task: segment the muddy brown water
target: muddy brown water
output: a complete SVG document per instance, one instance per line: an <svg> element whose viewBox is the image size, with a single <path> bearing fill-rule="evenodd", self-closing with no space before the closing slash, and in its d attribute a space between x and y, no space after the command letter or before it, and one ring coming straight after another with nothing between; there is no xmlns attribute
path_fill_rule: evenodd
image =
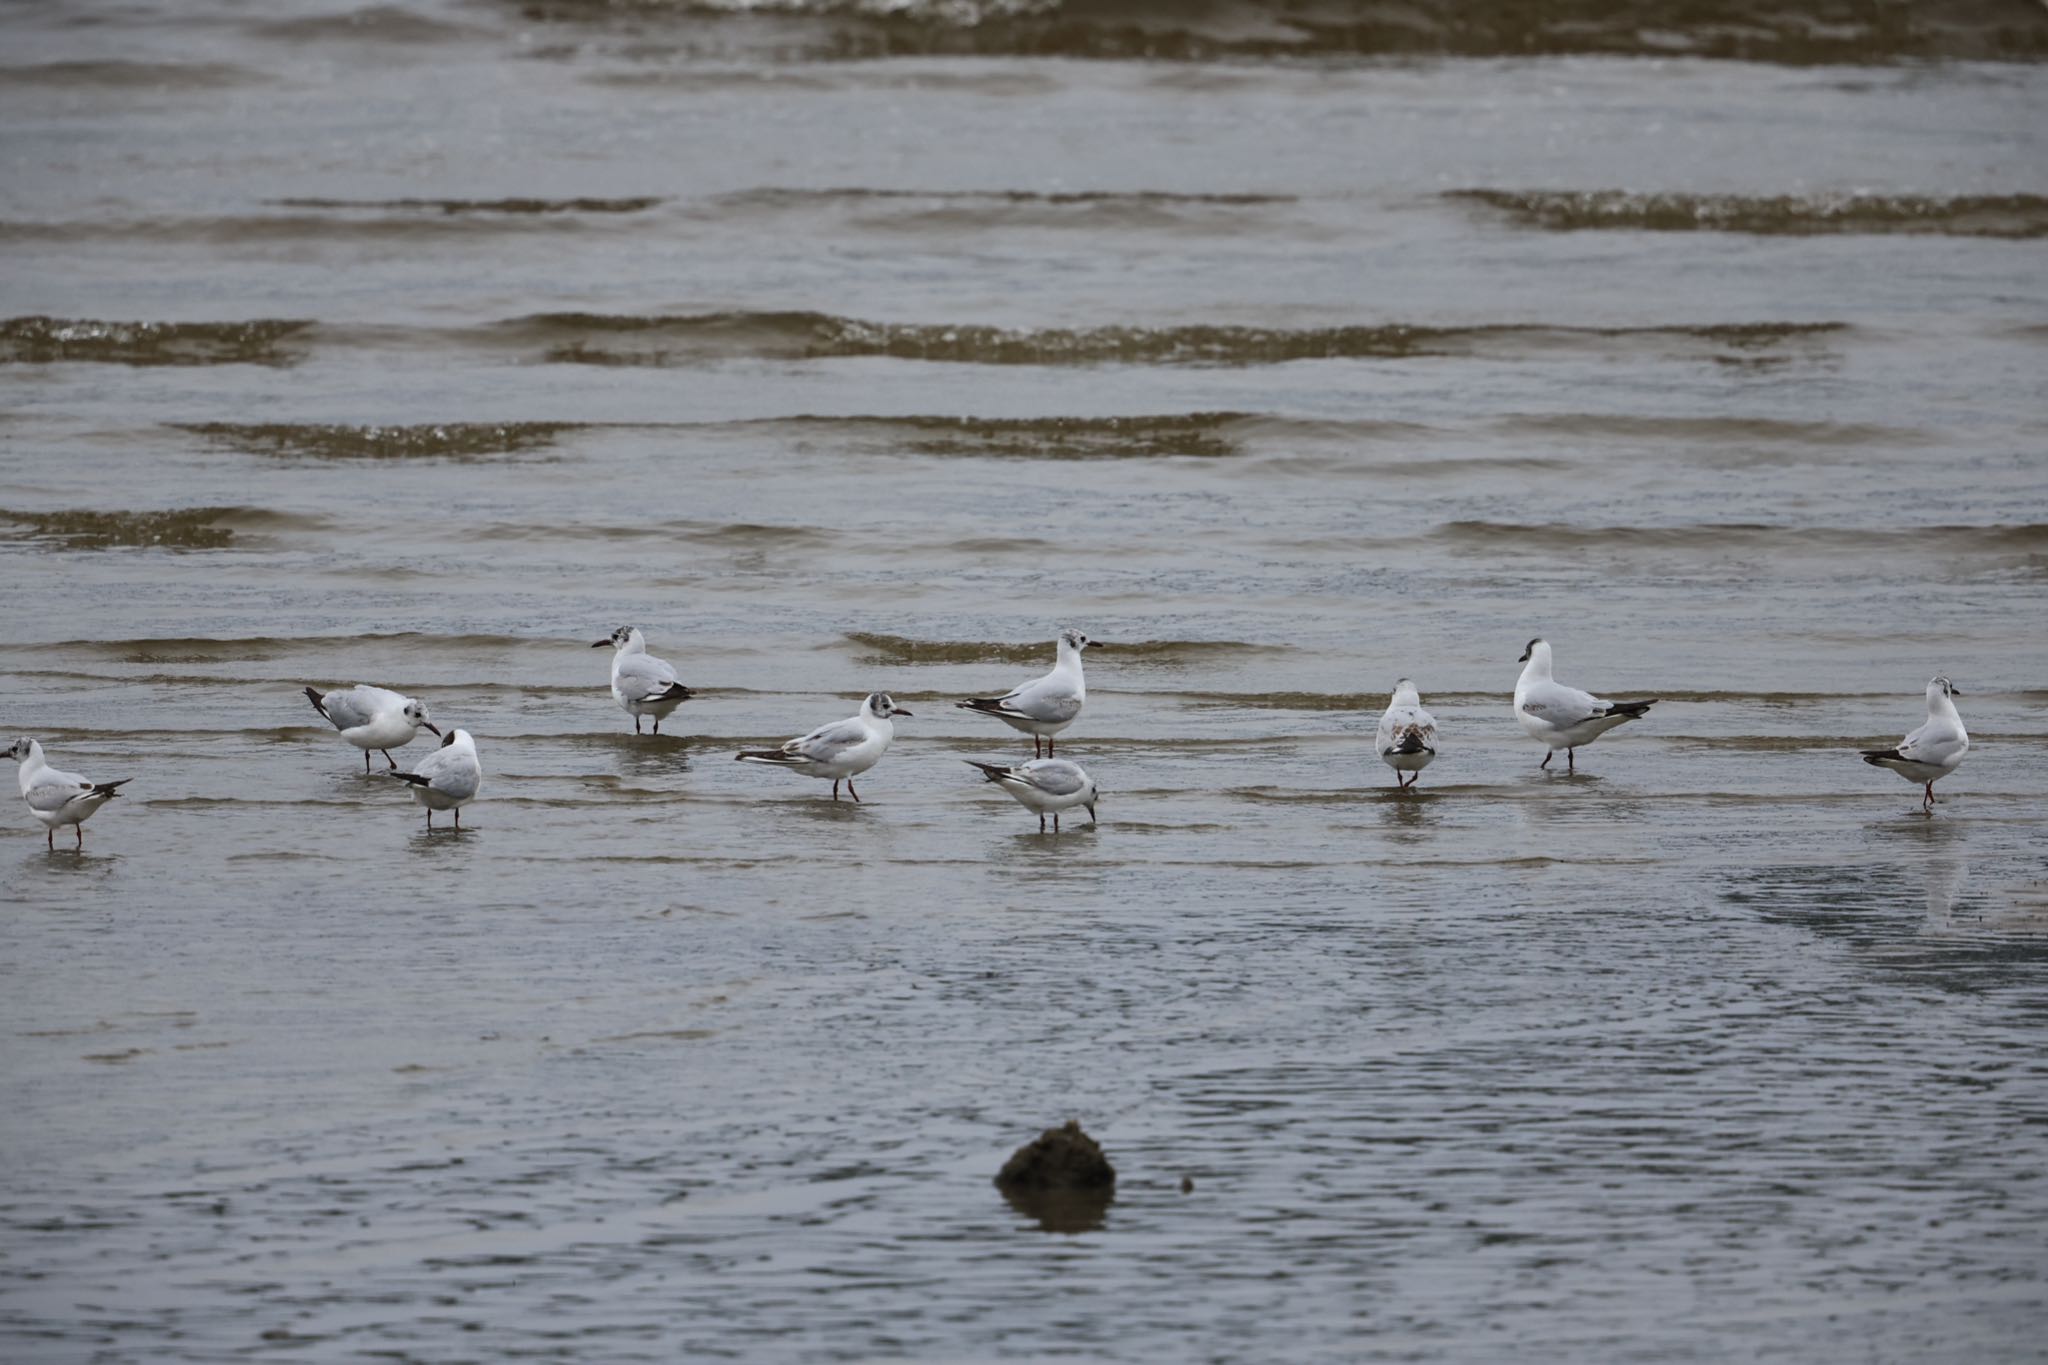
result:
<svg viewBox="0 0 2048 1365"><path fill-rule="evenodd" d="M56 855L18 804L0 865L0 1352L10 1361L896 1359L2035 1359L2042 1325L2048 1026L2048 477L2043 470L2048 94L2033 11L1952 5L1907 32L1729 4L1681 32L1569 14L1535 30L1422 6L1395 38L1347 7L897 6L110 6L91 0L6 14L0 195L0 723L127 792ZM1036 674L1065 624L1106 641L1066 747L1102 784L1101 820L1053 836L959 761L1024 755L1018 736L949 705ZM426 836L415 806L319 725L302 686L397 686L477 736L487 780L460 836ZM875 688L915 711L854 805L730 755L843 715ZM1567 680L1661 704L1551 773L1508 714L1519 652L1541 633ZM1050 1233L990 1184L1019 1142L1077 1117L1117 1166L1115 1202ZM1954 678L1975 745L1930 818L1910 785L1855 758L1916 725L1930 674ZM698 693L656 738L632 736L589 641L635 623ZM1369 752L1373 720L1404 674L1442 723L1441 756L1406 796Z"/></svg>

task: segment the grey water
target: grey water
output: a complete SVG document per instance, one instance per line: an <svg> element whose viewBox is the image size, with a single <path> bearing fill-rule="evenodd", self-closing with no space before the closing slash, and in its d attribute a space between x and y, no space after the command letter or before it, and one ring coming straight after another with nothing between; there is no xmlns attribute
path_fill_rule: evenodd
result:
<svg viewBox="0 0 2048 1365"><path fill-rule="evenodd" d="M1369 7L1011 4L141 3L83 0L0 15L0 727L40 738L57 765L133 783L56 853L20 804L0 852L0 1345L8 1361L421 1360L2037 1360L2048 1282L2048 616L2048 19L1959 3L1909 31L1851 32L1729 2L1698 25L1491 29L1448 0L1387 29ZM1064 625L1106 641L1063 749L1101 782L1100 820L1049 833L959 760L1028 757L1028 740L950 704L1035 677ZM478 738L484 792L447 833L325 727L301 693L361 681L402 689ZM1082 1232L1048 1230L989 1183L1011 1148L1076 1117L1118 1166L1116 1199ZM1547 636L1565 681L1659 705L1556 772L1509 714L1519 653ZM913 710L855 803L731 755L843 716L875 689ZM1932 674L1953 678L1974 747L1928 814L1915 787L1856 758L1916 726ZM634 736L591 641L634 623L697 693L656 735ZM1373 721L1403 675L1439 718L1442 752L1411 793L1371 753Z"/></svg>

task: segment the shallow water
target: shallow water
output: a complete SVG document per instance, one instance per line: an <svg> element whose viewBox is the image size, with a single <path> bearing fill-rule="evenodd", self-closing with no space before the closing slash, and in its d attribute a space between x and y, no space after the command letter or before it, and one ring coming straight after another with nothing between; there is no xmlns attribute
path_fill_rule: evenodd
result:
<svg viewBox="0 0 2048 1365"><path fill-rule="evenodd" d="M1510 57L1454 23L1395 63L1362 20L1303 30L1285 7L1217 6L1178 29L1149 9L830 7L394 6L64 6L9 12L0 102L10 174L0 178L0 669L10 730L38 735L60 765L135 782L57 854L18 805L0 900L0 1342L8 1359L1236 1359L2033 1359L2043 1300L2048 934L2044 214L2048 88L2031 56L2042 25L1954 6L1942 28L1810 42L1732 6L1685 50L1754 63L1645 57L1620 30L1562 29ZM1069 623L1107 642L1065 746L1105 787L1100 820L1052 835L958 761L1022 755L1016 736L949 704L1035 675ZM304 705L302 686L396 686L477 735L488 776L460 835L436 834ZM1098 1228L1046 1233L989 1184L1013 1146L1072 1116L1103 1141L1122 1178ZM842 715L877 687L916 712L853 804L730 755ZM1567 680L1661 704L1555 773L1508 715L1519 652L1542 633ZM1855 758L1916 725L1931 673L1954 678L1975 747L1927 817L1912 786ZM634 622L698 692L657 737L633 737L589 641ZM1395 677L1414 676L1443 728L1442 756L1405 795L1370 754L1371 726Z"/></svg>

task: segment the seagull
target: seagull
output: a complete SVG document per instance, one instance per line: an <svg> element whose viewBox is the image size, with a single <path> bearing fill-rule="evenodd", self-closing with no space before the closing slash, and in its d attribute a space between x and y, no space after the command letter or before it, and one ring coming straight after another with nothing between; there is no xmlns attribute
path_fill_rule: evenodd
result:
<svg viewBox="0 0 2048 1365"><path fill-rule="evenodd" d="M438 736L442 733L429 720L425 704L383 688L360 684L350 688L321 693L310 685L303 690L311 705L340 732L344 740L364 750L365 772L371 771L369 754L372 749L383 753L394 772L398 766L387 750L408 744L422 727Z"/></svg>
<svg viewBox="0 0 2048 1365"><path fill-rule="evenodd" d="M102 804L119 794L117 789L133 779L101 783L49 767L38 741L25 736L16 739L8 754L19 762L19 787L33 814L46 825L46 844L54 851L54 828L68 824L75 828L76 848L82 849L82 825Z"/></svg>
<svg viewBox="0 0 2048 1365"><path fill-rule="evenodd" d="M1513 695L1516 716L1526 733L1549 750L1539 767L1545 769L1558 746L1568 751L1568 771L1575 772L1575 748L1590 743L1612 728L1642 716L1658 699L1614 703L1552 680L1552 648L1543 638L1531 639L1520 660L1526 663Z"/></svg>
<svg viewBox="0 0 2048 1365"><path fill-rule="evenodd" d="M1033 734L1035 756L1054 753L1054 737L1077 718L1086 701L1081 652L1088 647L1101 647L1102 642L1091 640L1077 629L1063 630L1057 640L1057 663L1051 672L998 698L981 698L959 701L958 707L997 717L1015 729Z"/></svg>
<svg viewBox="0 0 2048 1365"><path fill-rule="evenodd" d="M1429 765L1436 756L1437 731L1433 716L1421 706L1419 695L1411 680L1404 678L1397 680L1390 704L1377 724L1376 750L1381 760L1397 772L1397 788L1415 785L1421 770ZM1403 772L1414 775L1403 779Z"/></svg>
<svg viewBox="0 0 2048 1365"><path fill-rule="evenodd" d="M611 669L611 691L618 704L635 718L635 734L641 733L640 722L643 715L654 716L653 734L659 735L660 721L693 694L679 682L674 668L666 661L647 653L644 637L636 627L622 626L605 639L594 642L592 648L612 647L616 650Z"/></svg>
<svg viewBox="0 0 2048 1365"><path fill-rule="evenodd" d="M1045 829L1045 817L1051 813L1054 833L1059 832L1059 812L1084 805L1094 823L1099 792L1095 782L1083 768L1067 759L1038 758L1020 765L1006 766L964 760L1038 816L1041 834Z"/></svg>
<svg viewBox="0 0 2048 1365"><path fill-rule="evenodd" d="M873 767L885 754L893 737L892 717L914 714L897 706L887 693L878 692L867 695L855 717L822 726L771 750L739 752L736 761L770 764L833 782L833 801L837 801L842 780L856 803L861 802L851 779Z"/></svg>
<svg viewBox="0 0 2048 1365"><path fill-rule="evenodd" d="M1861 751L1864 762L1889 769L1906 779L1924 784L1924 808L1931 810L1935 801L1933 783L1957 769L1969 748L1969 739L1952 698L1960 693L1946 677L1936 675L1926 687L1927 720L1892 749Z"/></svg>
<svg viewBox="0 0 2048 1365"><path fill-rule="evenodd" d="M432 833L432 813L437 810L454 810L454 828L460 829L459 809L479 794L482 778L481 765L473 738L465 729L457 728L447 734L440 747L419 761L411 773L393 772L390 776L409 785L414 799L425 808L428 833Z"/></svg>

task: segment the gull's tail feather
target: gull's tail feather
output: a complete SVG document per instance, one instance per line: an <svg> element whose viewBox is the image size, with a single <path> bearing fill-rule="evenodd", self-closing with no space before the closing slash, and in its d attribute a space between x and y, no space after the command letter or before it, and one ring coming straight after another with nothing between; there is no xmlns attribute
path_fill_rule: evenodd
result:
<svg viewBox="0 0 2048 1365"><path fill-rule="evenodd" d="M802 756L785 752L781 750L741 751L735 755L736 761L747 761L785 766L805 761Z"/></svg>
<svg viewBox="0 0 2048 1365"><path fill-rule="evenodd" d="M1894 763L1907 761L1897 748L1883 750L1861 751L1862 761L1875 766L1884 766Z"/></svg>
<svg viewBox="0 0 2048 1365"><path fill-rule="evenodd" d="M326 710L323 703L324 695L313 687L308 686L303 689L305 695L315 710L332 724L332 718Z"/></svg>
<svg viewBox="0 0 2048 1365"><path fill-rule="evenodd" d="M1661 699L1652 698L1647 700L1609 703L1608 715L1620 716L1630 719L1639 718Z"/></svg>
<svg viewBox="0 0 2048 1365"><path fill-rule="evenodd" d="M1008 766L984 763L973 760L962 760L971 766L979 770L988 781L1000 784L1006 777L1010 776L1012 771Z"/></svg>

